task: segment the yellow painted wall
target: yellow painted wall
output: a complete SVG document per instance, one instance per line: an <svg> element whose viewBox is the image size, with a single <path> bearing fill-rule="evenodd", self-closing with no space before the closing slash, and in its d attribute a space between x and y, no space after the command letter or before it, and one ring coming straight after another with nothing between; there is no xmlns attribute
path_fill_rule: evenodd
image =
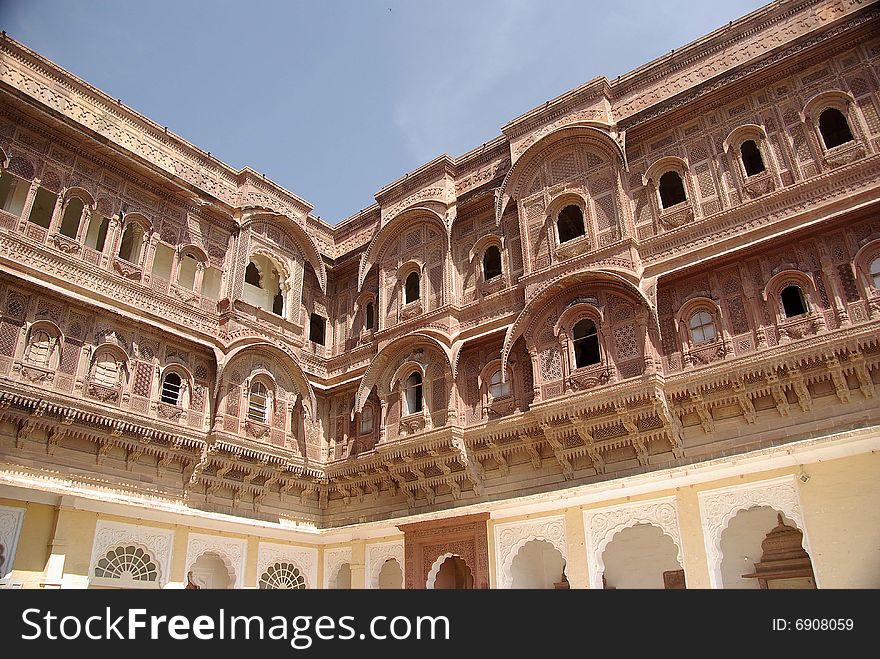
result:
<svg viewBox="0 0 880 659"><path fill-rule="evenodd" d="M866 455L807 465L803 470L809 477L808 482L800 484L800 494L815 573L821 588L880 588L880 454L871 453Z"/></svg>
<svg viewBox="0 0 880 659"><path fill-rule="evenodd" d="M688 588L708 588L710 584L698 496L700 492L803 473L809 476L808 482L798 484L813 564L820 588L880 588L880 505L880 455L874 452L846 458L776 469L628 497L618 497L585 505L488 521L490 582L496 588L494 530L497 524L562 514L566 521L569 559L568 572L572 588L586 587L589 582L582 516L584 510L671 496L676 497L686 578ZM100 514L75 509L65 501L59 507L0 498L0 505L25 508L26 512L15 558L12 580L33 588L59 581L47 573L47 565L58 565L63 558L64 586L69 587L83 586L88 578L95 527L98 519L134 524L145 523L135 518ZM169 582L183 585L187 542L190 532L248 539L244 587L256 587L258 576L255 572L259 542L284 543L280 540L213 531L182 525L166 524L149 521L146 525L175 530ZM365 574L365 550L369 544L401 539L398 532L381 538L332 544L326 547L348 546L352 548L352 588L363 588L369 576ZM296 546L318 548L318 582L313 587L323 587L323 552L317 544L296 543Z"/></svg>
<svg viewBox="0 0 880 659"><path fill-rule="evenodd" d="M38 587L44 572L49 554L48 549L54 526L55 511L53 506L5 499L0 499L0 505L24 508L25 513L14 559L13 568L10 581L22 583L25 588Z"/></svg>

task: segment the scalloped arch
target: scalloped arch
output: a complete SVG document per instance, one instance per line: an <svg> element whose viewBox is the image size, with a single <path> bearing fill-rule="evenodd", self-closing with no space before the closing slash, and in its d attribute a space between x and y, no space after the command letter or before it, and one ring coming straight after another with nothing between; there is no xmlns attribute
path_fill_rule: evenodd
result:
<svg viewBox="0 0 880 659"><path fill-rule="evenodd" d="M300 249L307 261L311 264L317 275L322 292L326 295L327 275L322 256L315 242L300 224L285 215L269 211L255 212L248 216L241 226L242 230L262 221L274 224L283 231L287 232Z"/></svg>
<svg viewBox="0 0 880 659"><path fill-rule="evenodd" d="M580 123L574 123L552 131L528 147L511 168L505 177L496 197L496 225L500 226L506 207L510 200L516 198L519 192L519 187L530 175L542 160L548 150L553 147L557 147L559 142L570 140L574 142L583 141L604 151L612 160L617 159L622 169L628 171L626 156L622 146L605 131L593 126Z"/></svg>
<svg viewBox="0 0 880 659"><path fill-rule="evenodd" d="M371 390L378 382L388 364L394 357L407 350L426 344L439 349L446 359L446 363L453 374L453 380L455 376L450 349L434 337L424 333L419 332L399 337L381 349L368 367L361 379L350 420L354 421L354 415L361 411Z"/></svg>
<svg viewBox="0 0 880 659"><path fill-rule="evenodd" d="M423 220L436 225L440 228L447 241L447 249L449 240L448 229L443 218L435 210L422 206L408 208L397 214L380 229L373 238L363 256L360 263L358 281L358 293L362 292L366 277L374 265L376 265L390 237L396 235L395 228L404 223L419 220Z"/></svg>
<svg viewBox="0 0 880 659"><path fill-rule="evenodd" d="M508 328L502 349L502 362L505 368L501 373L505 375L510 352L515 342L524 332L535 312L552 297L581 283L604 283L620 287L632 294L644 304L648 311L649 317L652 322L648 326L655 331L658 339L661 335L657 313L654 306L642 290L632 281L619 273L604 269L585 269L563 275L548 282L534 293L532 297L526 304L512 325Z"/></svg>
<svg viewBox="0 0 880 659"><path fill-rule="evenodd" d="M309 399L309 409L312 419L317 418L317 406L315 393L294 353L288 352L273 344L255 338L243 338L230 345L222 367L219 371L217 377L218 383L227 368L239 357L244 353L250 351L266 351L278 358L277 362L285 372L296 388L298 393ZM217 396L222 395L218 388Z"/></svg>

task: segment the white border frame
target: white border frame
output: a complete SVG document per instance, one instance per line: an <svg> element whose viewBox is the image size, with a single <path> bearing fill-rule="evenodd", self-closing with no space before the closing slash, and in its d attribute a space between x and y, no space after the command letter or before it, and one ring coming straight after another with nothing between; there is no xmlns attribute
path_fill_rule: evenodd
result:
<svg viewBox="0 0 880 659"><path fill-rule="evenodd" d="M127 588L141 587L145 584L96 577L94 572L98 560L112 548L129 543L139 545L148 550L159 568L156 586L163 589L169 582L171 570L171 561L175 534L174 530L126 523L98 520L96 524L87 580L87 585L115 586Z"/></svg>
<svg viewBox="0 0 880 659"><path fill-rule="evenodd" d="M260 542L258 547L256 579L256 585L258 589L261 576L272 564L281 561L292 563L299 569L306 582L306 589L317 589L317 575L318 553L317 548L312 548L290 545Z"/></svg>
<svg viewBox="0 0 880 659"><path fill-rule="evenodd" d="M340 567L347 562L351 568L352 558L352 549L349 547L336 548L324 550L324 562L323 589L333 589L330 584L335 585Z"/></svg>
<svg viewBox="0 0 880 659"><path fill-rule="evenodd" d="M716 589L724 588L721 570L723 555L721 549L721 537L732 519L741 511L756 507L766 506L784 514L788 519L794 522L803 534L803 546L813 562L813 553L810 546L809 535L804 521L796 475L790 475L777 478L729 487L698 492L699 505L711 588ZM814 569L817 589L820 587L819 578Z"/></svg>
<svg viewBox="0 0 880 659"><path fill-rule="evenodd" d="M512 588L513 576L511 571L513 562L519 551L524 545L533 540L546 541L559 551L565 562L565 575L570 573L567 549L565 520L563 515L558 515L494 525L495 559L495 588L506 589Z"/></svg>
<svg viewBox="0 0 880 659"><path fill-rule="evenodd" d="M4 561L0 568L0 579L9 579L13 570L18 543L25 514L27 509L23 507L0 506L0 542L4 547Z"/></svg>
<svg viewBox="0 0 880 659"><path fill-rule="evenodd" d="M608 545L619 532L640 524L647 524L658 527L671 538L677 550L677 559L680 566L684 568L683 554L676 499L674 496L666 497L596 509L585 510L583 514L590 583L590 588L603 589L602 577L605 570L603 554Z"/></svg>
<svg viewBox="0 0 880 659"><path fill-rule="evenodd" d="M229 589L240 589L244 587L245 563L247 551L247 541L243 539L231 538L195 533L189 533L187 543L187 550L184 574L184 584L193 565L200 556L206 553L216 553L225 564L232 580Z"/></svg>
<svg viewBox="0 0 880 659"><path fill-rule="evenodd" d="M402 587L406 589L406 572L404 556L404 540L381 543L375 543L366 546L366 572L365 589L379 589L378 581L380 572L385 562L390 559L396 559L401 569L403 582Z"/></svg>

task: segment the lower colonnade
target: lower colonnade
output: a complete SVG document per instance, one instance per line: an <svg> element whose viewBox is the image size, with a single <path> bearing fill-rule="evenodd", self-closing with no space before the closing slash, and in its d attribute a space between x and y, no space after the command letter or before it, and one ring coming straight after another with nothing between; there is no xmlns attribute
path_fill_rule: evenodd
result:
<svg viewBox="0 0 880 659"><path fill-rule="evenodd" d="M878 587L880 534L877 507L865 504L880 498L880 440L865 431L716 461L452 511L326 530L225 516L165 503L112 497L98 491L54 492L50 483L30 488L7 472L0 482L0 564L4 588L214 588L223 589L580 588L603 589L650 588L828 588Z"/></svg>

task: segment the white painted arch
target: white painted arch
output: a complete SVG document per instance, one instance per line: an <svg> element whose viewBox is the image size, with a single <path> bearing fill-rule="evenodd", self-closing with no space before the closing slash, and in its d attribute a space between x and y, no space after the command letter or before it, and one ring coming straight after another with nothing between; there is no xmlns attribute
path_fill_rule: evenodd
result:
<svg viewBox="0 0 880 659"><path fill-rule="evenodd" d="M805 525L799 495L799 487L795 474L783 477L735 486L704 491L698 494L702 526L709 570L710 584L713 589L723 588L721 569L722 560L721 539L723 533L731 521L739 512L753 508L766 506L784 514L788 519L794 522L803 534L803 547L813 560L808 531ZM816 587L820 589L819 575L814 571Z"/></svg>
<svg viewBox="0 0 880 659"><path fill-rule="evenodd" d="M548 542L561 554L566 565L565 570L567 576L569 572L564 516L549 516L534 519L495 525L494 530L496 565L496 583L498 588L507 589L511 588L513 581L512 568L513 562L519 551L530 541L537 540Z"/></svg>
<svg viewBox="0 0 880 659"><path fill-rule="evenodd" d="M676 501L674 496L584 511L585 536L589 566L591 588L603 589L602 577L605 571L604 560L604 552L607 546L620 531L643 523L659 527L665 534L671 538L677 550L677 558L680 565L684 565Z"/></svg>

